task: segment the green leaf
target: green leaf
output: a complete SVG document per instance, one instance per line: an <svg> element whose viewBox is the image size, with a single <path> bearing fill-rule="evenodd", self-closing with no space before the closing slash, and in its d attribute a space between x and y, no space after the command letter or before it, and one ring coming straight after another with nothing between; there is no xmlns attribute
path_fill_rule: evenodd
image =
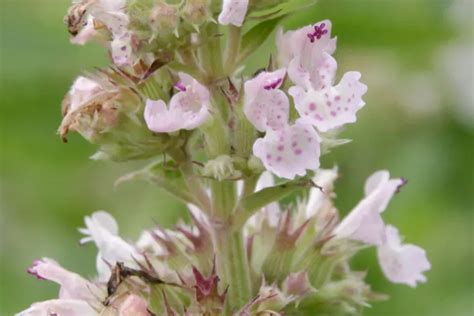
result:
<svg viewBox="0 0 474 316"><path fill-rule="evenodd" d="M314 186L311 180L302 179L302 180L289 181L275 186L263 189L248 196L241 199L235 218L235 224L237 228L244 224L248 218L249 218L257 211L268 204L282 199L299 190Z"/></svg>
<svg viewBox="0 0 474 316"><path fill-rule="evenodd" d="M256 25L244 34L241 45L241 50L240 54L238 58L239 63L247 57L254 51L260 47L274 30L278 24L283 18L285 16L281 16L276 18L262 22Z"/></svg>
<svg viewBox="0 0 474 316"><path fill-rule="evenodd" d="M264 19L282 17L291 13L305 9L314 5L318 0L288 0L290 1L285 1L280 4L272 6L268 9L265 9L254 11L250 16L251 19Z"/></svg>

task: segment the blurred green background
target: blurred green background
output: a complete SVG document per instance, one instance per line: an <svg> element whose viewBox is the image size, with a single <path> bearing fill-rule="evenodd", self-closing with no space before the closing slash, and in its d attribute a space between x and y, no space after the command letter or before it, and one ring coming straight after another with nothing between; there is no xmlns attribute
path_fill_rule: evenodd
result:
<svg viewBox="0 0 474 316"><path fill-rule="evenodd" d="M353 139L352 143L335 150L324 158L322 166L331 167L336 161L343 176L337 182L337 204L342 213L347 212L362 195L362 186L366 177L375 170L387 167L393 175L409 178L409 184L393 201L385 215L386 221L397 225L407 241L426 248L433 270L427 273L429 281L415 289L389 283L382 275L374 251L366 251L354 259L355 266L368 270L368 280L376 290L389 294L391 299L367 309L365 315L413 316L422 315L474 315L473 268L473 143L474 121L473 88L473 4L471 0L450 1L432 0L322 0L315 7L286 21L287 27L297 27L326 18L333 20L333 33L338 36L337 58L340 63L339 73L349 70L360 70L369 88L365 108L359 112L359 123L348 126L343 136ZM27 307L31 302L55 297L58 289L54 284L38 281L24 272L34 259L44 256L55 258L66 267L88 277L94 275L96 251L92 245L79 246L77 227L83 226L83 217L98 209L108 210L116 217L126 238L136 239L141 228L152 226L155 220L168 226L185 213L184 207L153 187L142 183L132 183L114 189L113 183L116 178L141 164L114 164L87 160L95 149L76 135L71 135L69 144L63 144L55 133L60 121L60 102L75 76L96 66L105 66L108 61L103 50L94 45L83 47L70 45L62 20L70 0L1 0L1 190L1 232L0 315L10 315ZM272 43L268 42L249 62L248 69L263 66L266 51Z"/></svg>

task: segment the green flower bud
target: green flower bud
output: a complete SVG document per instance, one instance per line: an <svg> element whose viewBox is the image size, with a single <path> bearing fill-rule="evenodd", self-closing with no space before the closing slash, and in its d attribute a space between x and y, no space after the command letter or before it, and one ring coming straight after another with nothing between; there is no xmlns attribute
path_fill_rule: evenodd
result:
<svg viewBox="0 0 474 316"><path fill-rule="evenodd" d="M186 22L190 24L194 27L198 27L208 21L212 20L212 14L209 0L187 0L181 11L182 17Z"/></svg>

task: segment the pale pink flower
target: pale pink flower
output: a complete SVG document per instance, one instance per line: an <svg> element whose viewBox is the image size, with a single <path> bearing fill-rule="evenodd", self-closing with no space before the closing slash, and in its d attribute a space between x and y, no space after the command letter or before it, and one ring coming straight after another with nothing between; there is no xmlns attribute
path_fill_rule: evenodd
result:
<svg viewBox="0 0 474 316"><path fill-rule="evenodd" d="M260 158L266 169L280 177L290 179L294 179L296 175L304 176L307 169L311 170L315 170L319 167L320 145L320 139L318 135L311 125L297 122L293 125L288 125L280 129L276 130L269 129L264 138L260 138L256 140L253 146L253 152L256 157Z"/></svg>
<svg viewBox="0 0 474 316"><path fill-rule="evenodd" d="M179 73L180 81L174 86L181 91L172 96L168 108L163 100L147 100L144 115L145 120L149 129L155 132L166 133L174 132L181 129L192 130L203 124L209 118L210 102L210 95L208 89L190 76L184 73Z"/></svg>
<svg viewBox="0 0 474 316"><path fill-rule="evenodd" d="M74 82L70 89L68 94L70 99L70 106L68 111L73 111L81 107L85 103L89 101L95 96L102 91L101 86L95 81L86 77L79 76Z"/></svg>
<svg viewBox="0 0 474 316"><path fill-rule="evenodd" d="M146 301L142 298L140 296L134 295L133 294L128 296L120 306L118 312L118 316L149 316L150 314L148 311L148 305Z"/></svg>
<svg viewBox="0 0 474 316"><path fill-rule="evenodd" d="M16 316L48 316L52 315L65 316L97 316L99 315L86 301L74 299L53 299L32 304L28 309L16 314Z"/></svg>
<svg viewBox="0 0 474 316"><path fill-rule="evenodd" d="M361 241L368 244L375 245L380 245L384 243L385 239L385 225L380 214L384 211L394 194L404 182L402 179L390 179L388 171L378 171L368 178L365 185L365 198L361 200L358 204L339 224L333 231L336 238L346 238Z"/></svg>
<svg viewBox="0 0 474 316"><path fill-rule="evenodd" d="M315 51L321 51L332 55L336 49L336 38L331 38L331 22L328 20L324 20L311 25L306 26L294 31L283 32L281 28L278 30L277 37L278 59L280 66L284 66L287 67L294 58L300 56L304 59L307 60L312 57Z"/></svg>
<svg viewBox="0 0 474 316"><path fill-rule="evenodd" d="M417 282L426 282L426 278L422 273L431 269L431 265L426 256L425 250L413 244L402 244L401 241L398 230L394 227L388 224L385 230L385 243L378 247L378 260L385 275L392 283L401 283L406 284L412 287L416 287Z"/></svg>
<svg viewBox="0 0 474 316"><path fill-rule="evenodd" d="M218 17L219 24L226 25L230 24L241 27L244 20L247 12L248 6L248 0L223 0L222 9Z"/></svg>
<svg viewBox="0 0 474 316"><path fill-rule="evenodd" d="M288 124L289 112L289 101L287 95L282 91L279 88L283 82L286 73L286 69L280 69L273 72L262 72L252 79L245 82L244 87L244 112L249 121L254 125L256 129L263 132L269 129L278 129L282 128Z"/></svg>
<svg viewBox="0 0 474 316"><path fill-rule="evenodd" d="M137 267L135 260L142 258L141 254L130 244L118 236L118 226L115 220L111 215L104 211L99 211L85 217L86 228L80 228L79 231L87 236L79 242L84 243L91 241L95 243L98 249L97 263L98 276L100 280L107 280L110 276L110 270L109 265L114 265L118 262L126 262L129 267Z"/></svg>
<svg viewBox="0 0 474 316"><path fill-rule="evenodd" d="M131 33L125 33L119 36L116 36L110 44L111 55L114 63L119 66L129 66L134 64L136 57L133 52L133 39Z"/></svg>

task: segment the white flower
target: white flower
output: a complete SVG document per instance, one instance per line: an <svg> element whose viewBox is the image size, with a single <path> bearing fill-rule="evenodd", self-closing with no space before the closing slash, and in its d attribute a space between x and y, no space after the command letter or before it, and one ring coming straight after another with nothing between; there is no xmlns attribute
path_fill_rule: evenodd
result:
<svg viewBox="0 0 474 316"><path fill-rule="evenodd" d="M107 280L110 276L110 271L109 264L114 265L118 262L126 262L129 267L136 267L135 259L141 259L141 254L137 252L135 248L118 236L118 227L116 221L111 215L104 211L99 211L85 217L86 228L80 228L79 231L88 236L81 239L81 243L93 241L96 245L98 249L97 262L97 268L100 280Z"/></svg>
<svg viewBox="0 0 474 316"><path fill-rule="evenodd" d="M431 265L426 256L424 249L412 244L402 244L401 241L398 230L394 227L388 224L385 231L386 242L378 247L378 260L385 275L392 283L401 283L406 284L412 287L416 287L417 282L426 282L426 278L422 273L431 269Z"/></svg>
<svg viewBox="0 0 474 316"><path fill-rule="evenodd" d="M337 238L347 238L364 242L373 245L380 245L384 243L385 237L385 226L380 214L385 210L389 202L396 191L403 183L403 179L390 179L389 171L378 171L368 178L365 185L365 198L361 200L357 206L343 219L333 232Z"/></svg>
<svg viewBox="0 0 474 316"><path fill-rule="evenodd" d="M260 138L256 140L253 146L253 152L256 157L260 158L266 169L280 177L290 179L294 179L297 175L304 176L307 169L311 170L315 170L319 167L320 145L320 139L318 135L311 125L297 122L293 125L276 130L268 130L264 138Z"/></svg>

